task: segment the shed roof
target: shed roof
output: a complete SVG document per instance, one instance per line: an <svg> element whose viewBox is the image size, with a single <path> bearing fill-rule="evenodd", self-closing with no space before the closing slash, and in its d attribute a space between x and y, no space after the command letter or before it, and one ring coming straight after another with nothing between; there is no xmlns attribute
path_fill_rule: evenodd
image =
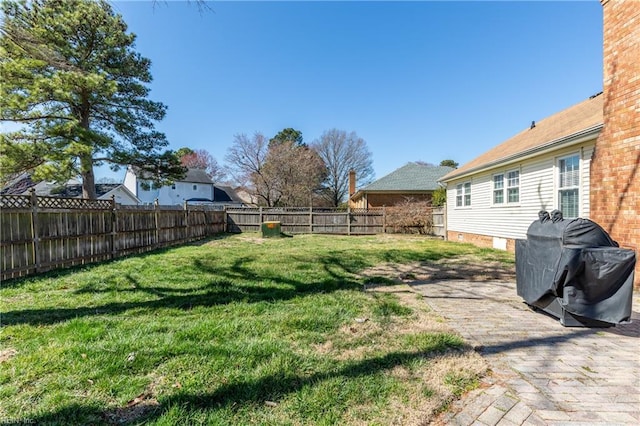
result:
<svg viewBox="0 0 640 426"><path fill-rule="evenodd" d="M603 97L600 93L588 99L535 123L535 127L528 128L469 162L444 176L439 180L446 181L474 172L483 170L518 157L539 148L570 138L587 130L603 125Z"/></svg>
<svg viewBox="0 0 640 426"><path fill-rule="evenodd" d="M438 181L440 178L454 169L446 166L436 166L414 162L410 162L396 170L361 189L359 192L408 191L432 191L438 188Z"/></svg>

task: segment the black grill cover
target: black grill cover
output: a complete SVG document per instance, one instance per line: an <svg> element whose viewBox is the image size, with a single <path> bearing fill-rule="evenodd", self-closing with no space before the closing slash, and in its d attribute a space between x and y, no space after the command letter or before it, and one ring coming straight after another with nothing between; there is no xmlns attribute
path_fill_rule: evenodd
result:
<svg viewBox="0 0 640 426"><path fill-rule="evenodd" d="M608 326L628 322L631 316L635 258L635 251L620 248L598 224L587 219L564 220L557 209L550 214L544 211L539 212L539 219L531 224L527 232L527 240L516 240L516 264L517 292L528 304L558 317L564 326Z"/></svg>

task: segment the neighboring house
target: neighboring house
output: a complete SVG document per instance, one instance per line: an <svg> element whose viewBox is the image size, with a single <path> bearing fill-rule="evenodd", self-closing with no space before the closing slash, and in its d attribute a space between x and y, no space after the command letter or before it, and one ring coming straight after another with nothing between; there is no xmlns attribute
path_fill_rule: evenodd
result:
<svg viewBox="0 0 640 426"><path fill-rule="evenodd" d="M228 186L214 185L214 205L222 205L232 207L240 207L244 206L244 202L234 189Z"/></svg>
<svg viewBox="0 0 640 426"><path fill-rule="evenodd" d="M590 164L596 141L603 127L603 96L599 94L532 125L518 134L440 179L447 185L447 227L449 240L473 242L480 245L513 250L515 239L525 238L527 229L540 210L561 210L565 218L590 217Z"/></svg>
<svg viewBox="0 0 640 426"><path fill-rule="evenodd" d="M455 169L450 167L436 166L413 162L410 162L404 166L377 180L352 194L349 199L350 208L371 208L396 205L408 201L430 201L435 190L439 188L438 179ZM350 182L351 191L355 191L355 182Z"/></svg>
<svg viewBox="0 0 640 426"><path fill-rule="evenodd" d="M238 200L245 206L258 207L258 197L251 191L248 188L240 186L235 189L234 193Z"/></svg>
<svg viewBox="0 0 640 426"><path fill-rule="evenodd" d="M198 169L189 169L183 179L172 184L156 188L153 185L151 180L140 174L140 171L130 166L127 169L124 180L124 186L132 192L140 200L142 204L152 204L157 198L159 205L171 205L182 204L186 201L191 200L215 202L214 184L211 179L204 170Z"/></svg>
<svg viewBox="0 0 640 426"><path fill-rule="evenodd" d="M0 192L1 195L20 195L27 194L30 188L34 187L37 183L32 180L31 174L27 172L23 172L14 177L5 183Z"/></svg>
<svg viewBox="0 0 640 426"><path fill-rule="evenodd" d="M3 195L28 195L33 188L37 196L48 196L66 198L82 198L82 185L79 180L73 179L62 185L54 182L41 181L37 182L33 181L29 173L24 173L4 187L0 193ZM124 205L137 205L141 201L125 187L121 184L96 184L95 186L97 199L109 200L113 197L116 203Z"/></svg>

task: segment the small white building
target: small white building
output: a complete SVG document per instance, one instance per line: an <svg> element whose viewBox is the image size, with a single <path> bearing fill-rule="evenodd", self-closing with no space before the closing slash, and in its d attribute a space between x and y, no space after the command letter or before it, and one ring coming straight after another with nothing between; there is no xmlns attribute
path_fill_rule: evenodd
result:
<svg viewBox="0 0 640 426"><path fill-rule="evenodd" d="M515 239L526 238L526 232L530 224L537 219L539 210L561 210L565 218L590 217L590 167L596 141L603 128L603 96L599 94L554 115L544 119L466 164L441 178L447 189L447 236L449 240L469 242L482 246L514 250Z"/></svg>
<svg viewBox="0 0 640 426"><path fill-rule="evenodd" d="M151 180L139 175L139 171L130 166L127 169L124 180L124 186L136 196L140 200L142 204L152 204L157 198L160 205L182 205L185 201L214 202L214 185L211 179L204 170L198 169L189 169L183 179L172 184L156 188L153 185Z"/></svg>

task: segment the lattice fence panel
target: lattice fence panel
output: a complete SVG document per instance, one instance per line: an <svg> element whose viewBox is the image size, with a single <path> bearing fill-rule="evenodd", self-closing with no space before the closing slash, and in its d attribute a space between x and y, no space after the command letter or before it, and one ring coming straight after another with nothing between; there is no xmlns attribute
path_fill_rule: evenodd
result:
<svg viewBox="0 0 640 426"><path fill-rule="evenodd" d="M31 197L23 195L2 195L0 198L0 209L20 209L31 208Z"/></svg>

